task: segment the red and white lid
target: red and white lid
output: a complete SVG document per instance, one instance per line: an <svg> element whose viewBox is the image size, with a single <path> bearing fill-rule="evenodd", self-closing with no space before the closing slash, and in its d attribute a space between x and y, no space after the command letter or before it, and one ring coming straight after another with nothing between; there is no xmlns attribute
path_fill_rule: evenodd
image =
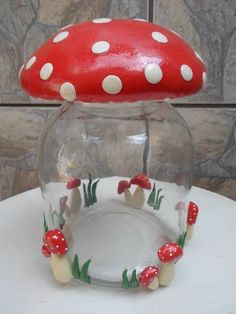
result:
<svg viewBox="0 0 236 314"><path fill-rule="evenodd" d="M54 36L47 41L29 58L20 70L20 81L23 88L30 96L52 100L66 100L70 102L77 100L85 102L132 102L146 100L162 100L166 98L177 98L193 94L200 90L206 83L206 70L203 62L199 55L177 34L161 26L139 20L122 20L116 19L112 20L108 19L98 19L69 26L62 29Z"/></svg>

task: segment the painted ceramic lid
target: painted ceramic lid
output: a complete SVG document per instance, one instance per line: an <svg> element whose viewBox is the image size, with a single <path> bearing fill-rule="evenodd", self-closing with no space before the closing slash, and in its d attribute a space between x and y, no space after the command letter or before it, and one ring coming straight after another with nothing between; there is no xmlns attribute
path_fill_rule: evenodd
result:
<svg viewBox="0 0 236 314"><path fill-rule="evenodd" d="M65 100L70 101L79 100L85 102L132 102L140 100L162 100L166 98L177 98L193 94L200 90L206 82L206 69L200 56L176 33L161 26L143 21L133 20L114 20L103 18L64 27L58 33L43 44L28 60L23 66L20 72L20 81L24 90L33 97L51 100Z"/></svg>

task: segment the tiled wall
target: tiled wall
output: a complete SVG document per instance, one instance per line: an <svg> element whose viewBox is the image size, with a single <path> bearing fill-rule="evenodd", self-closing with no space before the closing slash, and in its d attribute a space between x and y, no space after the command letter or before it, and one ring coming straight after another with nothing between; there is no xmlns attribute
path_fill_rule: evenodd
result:
<svg viewBox="0 0 236 314"><path fill-rule="evenodd" d="M8 0L0 2L0 75L1 79L0 90L0 200L38 185L36 166L36 160L37 138L48 116L54 109L46 107L21 107L36 102L21 91L18 84L18 71L20 66L35 49L49 36L62 26L79 21L106 16L113 17L148 18L153 14L154 22L159 23L176 31L184 37L203 57L207 66L209 79L206 89L196 96L187 98L180 101L187 103L183 106L178 105L178 109L189 125L192 131L195 147L195 171L194 184L206 188L210 189L236 199L236 109L232 108L236 101L236 1L194 0L156 0L148 2L141 0L89 0L85 1L67 0ZM18 104L13 108L5 107L4 104Z"/></svg>

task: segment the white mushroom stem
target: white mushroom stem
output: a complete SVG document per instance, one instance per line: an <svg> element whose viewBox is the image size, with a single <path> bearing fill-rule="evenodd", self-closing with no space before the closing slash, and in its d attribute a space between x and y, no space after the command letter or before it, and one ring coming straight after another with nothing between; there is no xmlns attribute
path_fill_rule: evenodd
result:
<svg viewBox="0 0 236 314"><path fill-rule="evenodd" d="M165 286L169 285L169 284L172 280L174 276L175 272L175 264L173 263L165 263L167 264L162 264L161 267L159 274L159 281L160 285Z"/></svg>
<svg viewBox="0 0 236 314"><path fill-rule="evenodd" d="M127 188L124 192L124 195L125 201L127 205L131 205L132 203L132 194Z"/></svg>
<svg viewBox="0 0 236 314"><path fill-rule="evenodd" d="M186 229L187 233L186 238L187 240L191 240L193 236L194 224L190 225L191 224L187 224L187 231Z"/></svg>
<svg viewBox="0 0 236 314"><path fill-rule="evenodd" d="M145 195L143 189L139 186L137 186L137 187L134 193L133 192L132 203L132 207L140 209L143 205L145 201Z"/></svg>
<svg viewBox="0 0 236 314"><path fill-rule="evenodd" d="M159 281L158 277L155 277L151 283L149 284L148 288L152 290L156 290L159 286Z"/></svg>
<svg viewBox="0 0 236 314"><path fill-rule="evenodd" d="M69 209L70 207L70 212L72 215L77 213L77 211L78 213L81 207L81 195L79 190L76 186L76 188L73 188L71 192L70 198Z"/></svg>
<svg viewBox="0 0 236 314"><path fill-rule="evenodd" d="M73 278L71 266L69 262L69 261L65 255L64 256L60 256L53 253L52 252L50 258L50 263L52 270L54 276L56 280L62 283L66 283L70 281Z"/></svg>

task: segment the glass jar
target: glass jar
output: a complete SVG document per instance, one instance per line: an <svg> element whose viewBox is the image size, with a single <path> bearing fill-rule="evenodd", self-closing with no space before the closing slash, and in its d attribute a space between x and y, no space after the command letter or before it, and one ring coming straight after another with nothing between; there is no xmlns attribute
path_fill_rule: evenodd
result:
<svg viewBox="0 0 236 314"><path fill-rule="evenodd" d="M68 257L74 277L88 283L121 287L129 286L134 275L137 279L144 268L153 265L159 265L157 250L166 243L175 242L185 234L188 197L191 188L193 148L189 129L184 120L176 110L167 102L154 102L94 104L64 103L49 120L41 138L39 154L39 172L41 188L45 201L44 222L45 230L58 229L62 231L68 244Z"/></svg>

